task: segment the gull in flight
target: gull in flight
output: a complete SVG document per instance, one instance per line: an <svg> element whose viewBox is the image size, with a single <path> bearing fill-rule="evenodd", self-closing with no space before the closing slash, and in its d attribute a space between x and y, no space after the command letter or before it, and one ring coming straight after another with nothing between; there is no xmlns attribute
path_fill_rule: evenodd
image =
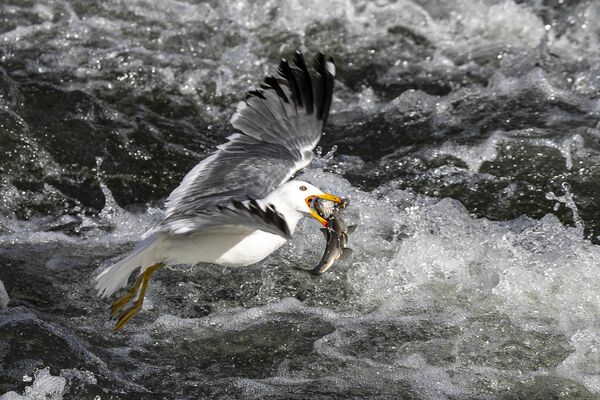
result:
<svg viewBox="0 0 600 400"><path fill-rule="evenodd" d="M230 122L235 131L215 152L196 165L169 196L165 204L166 212L161 222L144 234L130 254L98 275L96 287L100 296L107 297L125 285L133 271L140 268L138 277L130 290L111 305L111 317L116 316L122 308L137 296L132 306L121 313L114 329L118 331L142 308L144 297L152 274L164 265L209 263L225 266L244 266L259 262L280 247L290 239L300 219L309 214L326 227L328 223L310 206L316 198L343 203L339 197L323 192L309 183L290 179L297 171L307 166L313 158L313 151L323 133L331 104L335 73L334 60L321 53L314 58L312 68L308 68L301 53L297 51L292 64L283 59L279 66L277 77L270 76L240 104Z"/></svg>

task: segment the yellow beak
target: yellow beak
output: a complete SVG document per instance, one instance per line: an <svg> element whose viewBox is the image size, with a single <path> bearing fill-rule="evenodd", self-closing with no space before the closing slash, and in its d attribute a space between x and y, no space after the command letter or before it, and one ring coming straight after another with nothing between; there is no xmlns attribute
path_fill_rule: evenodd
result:
<svg viewBox="0 0 600 400"><path fill-rule="evenodd" d="M319 215L316 211L313 206L314 201L318 198L331 201L339 204L343 204L344 202L342 199L334 195L326 193L322 193L324 194L314 195L308 196L305 200L310 210L312 216L318 221L325 227L328 227L328 221Z"/></svg>

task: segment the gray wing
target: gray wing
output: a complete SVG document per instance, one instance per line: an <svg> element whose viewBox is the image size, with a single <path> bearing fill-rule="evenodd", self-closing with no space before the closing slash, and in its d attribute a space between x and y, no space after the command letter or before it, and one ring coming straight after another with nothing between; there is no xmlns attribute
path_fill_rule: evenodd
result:
<svg viewBox="0 0 600 400"><path fill-rule="evenodd" d="M247 202L252 199L261 199L285 182L295 173L309 164L313 157L313 150L320 138L327 120L331 103L335 72L333 59L321 53L315 57L312 72L308 69L301 53L296 52L292 66L285 59L280 62L277 78L271 76L266 78L260 88L249 93L247 99L239 104L231 123L238 132L228 137L228 142L219 146L217 151L202 161L189 172L178 187L171 194L165 203L166 215L162 225L173 233L188 219L188 225L196 229L217 224L224 207L232 207L235 202ZM236 212L239 223L245 220L240 216L250 212L238 208ZM271 218L266 224L277 225L275 219ZM280 234L284 233L278 228L274 228ZM274 208L274 213L282 217Z"/></svg>
<svg viewBox="0 0 600 400"><path fill-rule="evenodd" d="M202 212L187 216L183 218L179 217L167 217L163 223L163 227L167 228L171 234L181 235L197 231L200 229L205 230L221 228L244 226L250 227L281 236L288 239L292 236L287 223L280 213L278 213L272 205L267 204L263 206L256 200L250 200L242 202L237 200L232 200L228 205L218 206L213 210Z"/></svg>

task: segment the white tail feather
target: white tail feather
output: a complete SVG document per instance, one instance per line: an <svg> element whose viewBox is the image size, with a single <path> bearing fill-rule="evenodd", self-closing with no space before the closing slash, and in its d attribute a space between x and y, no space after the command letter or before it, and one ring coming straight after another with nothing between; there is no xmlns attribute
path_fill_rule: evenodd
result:
<svg viewBox="0 0 600 400"><path fill-rule="evenodd" d="M152 259L153 245L156 241L157 235L150 235L138 243L131 253L125 258L106 269L95 278L97 282L96 287L99 296L103 297L107 297L111 295L119 289L127 284L128 279L132 272L139 267L146 268L155 263Z"/></svg>

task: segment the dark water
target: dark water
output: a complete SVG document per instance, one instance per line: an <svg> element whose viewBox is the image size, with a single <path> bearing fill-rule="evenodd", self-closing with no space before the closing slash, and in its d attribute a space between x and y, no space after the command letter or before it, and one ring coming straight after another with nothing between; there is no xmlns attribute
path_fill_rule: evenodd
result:
<svg viewBox="0 0 600 400"><path fill-rule="evenodd" d="M595 1L552 0L368 1L143 1L2 1L0 5L0 275L11 302L0 313L0 393L15 391L31 398L100 399L305 399L585 399L600 398L600 267L600 24L600 4ZM160 218L162 202L187 171L232 133L228 123L237 101L298 47L308 54L323 50L335 56L338 74L329 127L321 143L322 155L302 176L321 188L352 199L347 219L361 225L351 240L355 257L316 280L292 267L313 267L324 246L314 224L302 223L293 241L261 264L239 269L183 266L159 272L152 283L143 312L121 334L111 334L107 300L96 299L91 278L132 247L138 236ZM22 399L15 392L0 399Z"/></svg>

